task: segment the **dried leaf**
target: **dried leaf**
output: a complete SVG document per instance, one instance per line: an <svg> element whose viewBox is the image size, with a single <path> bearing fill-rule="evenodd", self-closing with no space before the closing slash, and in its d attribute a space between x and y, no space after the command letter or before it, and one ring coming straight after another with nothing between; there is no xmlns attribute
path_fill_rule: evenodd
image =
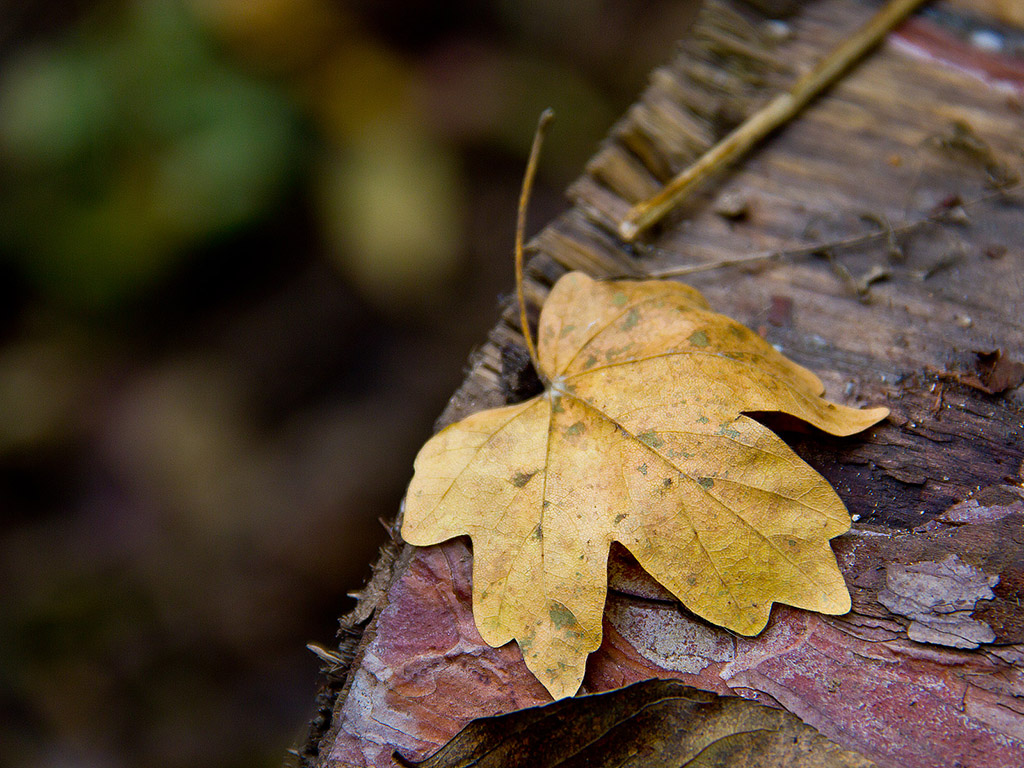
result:
<svg viewBox="0 0 1024 768"><path fill-rule="evenodd" d="M420 768L507 768L514 765L547 768L585 766L591 768L685 766L689 768L769 766L776 768L870 768L875 764L857 753L844 750L789 713L738 698L724 697L689 687L677 681L652 680L613 691L475 720L432 756L416 765Z"/></svg>
<svg viewBox="0 0 1024 768"><path fill-rule="evenodd" d="M959 376L957 380L961 383L991 395L999 394L1019 386L1024 382L1024 363L1012 359L1004 355L1001 350L997 349L992 351L976 352L976 365L977 375L967 374Z"/></svg>
<svg viewBox="0 0 1024 768"><path fill-rule="evenodd" d="M787 359L743 325L712 311L698 291L674 282L597 282L577 272L559 279L542 310L539 327L540 374L549 383L544 393L526 402L473 415L435 435L420 451L407 497L402 535L411 543L424 546L468 533L474 548L473 611L482 638L494 647L516 638L529 668L556 699L576 693L582 680L587 655L599 646L607 583L607 556L612 540L625 545L645 569L697 615L736 632L752 636L765 627L773 601L835 615L848 612L851 601L827 540L850 529L849 515L831 487L775 434L742 412L780 410L838 436L857 433L885 417L887 408L856 410L826 402L818 377Z"/></svg>

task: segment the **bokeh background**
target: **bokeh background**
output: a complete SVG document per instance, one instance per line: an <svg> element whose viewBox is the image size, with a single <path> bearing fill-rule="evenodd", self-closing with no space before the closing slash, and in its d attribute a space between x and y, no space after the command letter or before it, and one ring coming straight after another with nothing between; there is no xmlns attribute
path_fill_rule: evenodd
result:
<svg viewBox="0 0 1024 768"><path fill-rule="evenodd" d="M558 115L545 150L531 219L535 228L565 207L561 192L688 27L693 0L350 0L4 0L0 5L0 765L70 767L277 766L311 714L318 660L303 647L309 640L331 645L338 617L366 576L410 475L412 459L512 286L511 249L518 186L536 118L549 105Z"/></svg>

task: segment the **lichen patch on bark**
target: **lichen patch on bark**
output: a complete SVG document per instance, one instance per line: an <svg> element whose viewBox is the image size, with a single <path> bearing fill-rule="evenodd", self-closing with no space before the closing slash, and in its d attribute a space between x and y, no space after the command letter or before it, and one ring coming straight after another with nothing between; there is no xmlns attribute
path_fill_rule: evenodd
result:
<svg viewBox="0 0 1024 768"><path fill-rule="evenodd" d="M979 569L961 561L957 554L950 554L944 560L937 562L922 562L910 564L890 563L886 570L886 587L878 595L879 602L894 613L912 619L907 635L914 641L958 648L977 648L980 644L992 642L996 635L991 626L970 617L979 601L994 599L992 589L999 581L999 576L989 576Z"/></svg>

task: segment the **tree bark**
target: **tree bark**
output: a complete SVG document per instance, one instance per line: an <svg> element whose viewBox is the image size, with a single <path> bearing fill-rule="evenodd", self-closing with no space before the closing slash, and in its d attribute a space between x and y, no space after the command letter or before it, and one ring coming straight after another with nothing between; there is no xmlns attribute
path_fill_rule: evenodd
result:
<svg viewBox="0 0 1024 768"><path fill-rule="evenodd" d="M560 274L577 268L595 276L645 276L683 265L708 265L752 254L804 249L798 253L693 273L684 279L704 293L714 308L745 323L825 380L828 398L851 405L888 405L893 416L865 435L835 439L776 419L770 424L837 489L855 519L853 532L832 542L855 605L848 616L826 617L776 605L768 628L755 638L736 637L691 615L640 570L624 550L613 550L603 646L590 657L584 691L597 692L651 677L676 678L692 686L785 708L842 746L887 767L1024 765L1024 493L1022 486L1024 378L1024 197L1019 188L1024 99L1023 29L984 25L961 10L970 3L940 4L908 21L860 66L740 165L710 181L639 244L625 245L613 234L628 206L646 197L859 25L875 6L855 0L817 0L782 20L769 20L774 3L710 2L678 59L653 73L650 86L612 133L570 191L575 206L534 238L527 288L535 308ZM396 534L357 610L344 624L351 637L325 679L321 714L303 758L317 766L391 766L394 749L414 760L431 753L472 719L550 701L513 644L495 649L483 644L472 622L469 541L460 539L423 550L401 545ZM534 393L514 314L510 308L477 355L470 375L449 404L439 424ZM1004 49L972 45L985 29L1002 38Z"/></svg>

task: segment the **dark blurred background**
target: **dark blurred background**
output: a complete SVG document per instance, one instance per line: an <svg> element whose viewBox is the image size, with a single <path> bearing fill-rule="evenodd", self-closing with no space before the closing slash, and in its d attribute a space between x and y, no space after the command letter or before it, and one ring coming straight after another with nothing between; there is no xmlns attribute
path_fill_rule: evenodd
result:
<svg viewBox="0 0 1024 768"><path fill-rule="evenodd" d="M276 766L311 714L318 661L303 645L332 642L338 616L366 576L409 478L413 457L461 377L467 355L496 319L498 297L512 290L511 246L518 188L536 117L548 105L558 116L544 153L531 221L539 225L565 208L561 192L687 29L693 0L464 0L440 4L423 0L3 0L0 4L0 765L70 767Z"/></svg>

